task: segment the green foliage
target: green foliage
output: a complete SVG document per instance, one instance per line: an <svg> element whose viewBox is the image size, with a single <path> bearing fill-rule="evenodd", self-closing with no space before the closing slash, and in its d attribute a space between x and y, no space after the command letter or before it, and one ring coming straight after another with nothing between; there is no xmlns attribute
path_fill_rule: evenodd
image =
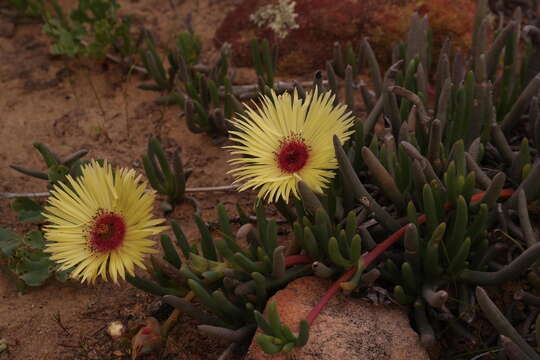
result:
<svg viewBox="0 0 540 360"><path fill-rule="evenodd" d="M87 161L80 159L88 153L87 149L82 149L66 156L62 158L47 146L41 143L36 143L32 144L39 152L47 169L46 171L35 170L27 168L23 166L14 164L10 165L11 168L23 174L36 178L48 181L49 183L48 187L51 188L55 184L61 182L68 183L65 176L70 175L75 178L81 174L81 168ZM18 212L20 208L23 211L37 211L37 208L27 200L17 200L14 210Z"/></svg>
<svg viewBox="0 0 540 360"><path fill-rule="evenodd" d="M286 353L289 352L295 348L304 346L307 342L309 338L309 326L306 320L301 320L298 334L294 334L287 325L282 324L275 303L271 301L267 308L268 317L266 320L262 314L255 310L255 317L258 327L265 333L254 336L256 341L266 354L276 354L282 352Z"/></svg>
<svg viewBox="0 0 540 360"><path fill-rule="evenodd" d="M193 66L199 62L202 48L201 42L197 35L191 32L185 31L181 31L177 38L176 47L177 56L182 56L184 61L187 66Z"/></svg>
<svg viewBox="0 0 540 360"><path fill-rule="evenodd" d="M230 126L228 120L237 112L243 112L243 106L233 94L231 79L229 73L230 54L227 47L222 48L221 55L217 61L210 67L200 64L201 42L195 34L188 32L181 32L178 37L174 48L168 51L167 58L169 64L166 68L164 61L157 51L155 42L151 34L147 34L145 47L141 52L141 59L153 83L146 83L139 85L141 89L160 92L163 94L156 101L162 104L177 104L183 109L189 129L196 134L204 132L221 141L227 136Z"/></svg>
<svg viewBox="0 0 540 360"><path fill-rule="evenodd" d="M144 66L150 76L155 83L156 84L143 84L139 86L142 90L163 91L171 91L174 86L175 77L178 70L178 67L172 62L168 72L166 72L164 65L157 51L155 41L149 32L148 32L145 41L146 48L142 48L140 56Z"/></svg>
<svg viewBox="0 0 540 360"><path fill-rule="evenodd" d="M1 247L2 253L6 256L12 256L14 250L22 243L22 239L19 235L12 231L4 228L0 228L1 243Z"/></svg>
<svg viewBox="0 0 540 360"><path fill-rule="evenodd" d="M27 197L18 197L11 203L11 207L18 215L18 220L21 222L40 222L44 220L44 218L42 214L43 208L41 204Z"/></svg>
<svg viewBox="0 0 540 360"><path fill-rule="evenodd" d="M170 163L165 153L158 140L154 138L150 138L148 143L147 152L143 157L143 166L147 177L151 186L159 193L167 196L169 205L171 208L185 199L185 194L186 182L191 174L191 169L184 169L178 149L175 151Z"/></svg>
<svg viewBox="0 0 540 360"><path fill-rule="evenodd" d="M230 329L238 329L256 324L256 311L262 311L269 296L292 280L311 272L311 265L294 265L287 268L282 246L277 246L277 227L274 221L268 220L261 204L258 208L258 221L257 228L249 224L244 225L244 231L250 243L248 248L244 248L236 240L236 236L232 234L229 216L222 206L218 207L219 224L216 232L211 231L210 227L199 217L195 219L201 236L200 247L194 244L189 244L180 226L174 222L171 223L176 240L175 246L168 236L162 236L162 245L165 254L162 260L153 257L152 267L149 271L152 280L135 277L127 279L131 284L145 291L165 297L165 301L178 308L207 325L218 326ZM203 304L204 312L178 297L185 295L189 289L193 292L196 300ZM181 249L182 257L176 249L176 246Z"/></svg>
<svg viewBox="0 0 540 360"><path fill-rule="evenodd" d="M489 48L485 45L487 38L484 30L479 30L470 63L457 53L451 62L450 45L445 46L440 54L435 75L431 77L431 40L429 27L426 20L414 15L407 41L394 49L395 64L383 74L369 45L365 39L359 52L368 66L374 90L361 92L370 111L368 118L360 122L349 144L341 144L336 140L334 145L339 166L339 176L324 194L317 196L299 185L304 209L296 208L297 216L294 226L295 243L304 252L327 268L354 269L354 276L340 286L350 292L359 286L364 269L353 246L370 249L375 245L374 238L386 238L400 228L398 219L407 217L410 224L400 230L404 241L389 260L378 266L383 277L394 285L394 298L410 308L423 341L427 346L435 341L437 328L444 320L452 327L471 316L473 285L495 285L520 276L531 265L540 248L533 239L527 205L538 200L540 196L533 179L540 171L540 162L531 160L533 138L518 136L516 141L509 134L533 112L532 121L537 121L538 102L534 95L540 87L538 75L523 83L520 71L528 66L528 54L521 55L515 42L518 30L515 23L510 23ZM520 208L517 220L504 215L504 223L518 221L524 235L517 235L530 248L512 261L507 261L499 271L491 272L489 266L498 246L491 233L498 226L494 211L502 205L504 211ZM336 56L328 68L328 90L338 94L335 75L353 78L353 61L346 68L342 57ZM372 215L375 226L360 228L355 220L358 208ZM388 120L387 136L380 138L375 132L375 125L382 115ZM509 185L518 189L501 205L501 191ZM503 48L507 49L501 74L496 71ZM265 350L280 352L275 344L266 337ZM355 104L346 97L345 101L352 111ZM320 85L323 80L315 79L314 85ZM346 78L345 87L352 88ZM434 78L433 92L429 87ZM372 195L376 187L378 196Z"/></svg>
<svg viewBox="0 0 540 360"><path fill-rule="evenodd" d="M117 14L119 6L116 0L79 0L77 8L66 14L57 1L53 0L52 5L54 12L48 12L44 14L45 23L43 27L44 32L54 40L50 48L51 55L65 55L72 58L79 56L99 58L103 58L112 47L116 48L124 57L133 55L136 50L135 42L131 39L130 30L131 21L129 17L120 19Z"/></svg>
<svg viewBox="0 0 540 360"><path fill-rule="evenodd" d="M44 252L45 244L45 240L41 231L32 231L23 236L21 236L11 230L0 227L0 261L6 265L5 269L11 273L18 280L17 284L21 289L25 286L39 286L43 284L54 275L59 280L64 281L67 277L67 272L63 271L58 271L54 262L49 259L50 255Z"/></svg>
<svg viewBox="0 0 540 360"><path fill-rule="evenodd" d="M82 26L75 24L71 26L61 22L60 18L50 17L47 21L43 28L44 32L53 39L54 43L51 45L50 50L51 54L56 55L66 55L71 58L75 57L84 51L84 46L81 42L87 33Z"/></svg>
<svg viewBox="0 0 540 360"><path fill-rule="evenodd" d="M19 287L30 286L40 286L53 276L58 280L66 281L69 271L59 271L57 265L49 259L50 255L44 251L45 243L42 232L38 230L31 231L23 236L4 228L0 228L0 262L4 263L5 269L16 279ZM9 166L22 174L47 181L49 189L60 183L67 187L71 186L65 176L70 175L75 178L81 174L81 166L86 162L80 159L87 154L87 150L80 150L62 158L56 153L42 143L33 143L34 147L38 150L47 169L46 171L35 170L13 164ZM19 222L41 223L44 219L42 204L27 197L17 197L11 204L11 208L17 213Z"/></svg>
<svg viewBox="0 0 540 360"><path fill-rule="evenodd" d="M271 50L268 40L264 39L260 43L258 39L253 39L249 44L251 52L252 63L259 79L259 92L266 93L265 86L272 90L274 87L274 80L278 55L278 48L275 44Z"/></svg>
<svg viewBox="0 0 540 360"><path fill-rule="evenodd" d="M287 214L295 238L288 251L317 264L316 275L328 277L345 272L347 279L338 285L347 292L355 292L374 281L367 274L379 274L392 285L394 298L410 310L424 345L432 345L442 328L463 326L474 317L473 289L477 285L496 285L520 276L537 260L540 247L535 241L528 205L540 199L536 179L540 174L537 135L515 137L513 131L529 118L531 128L539 129L537 92L540 87L540 77L525 77L531 54L520 54L518 17L495 35L493 43L487 47L485 2L480 2L471 59L451 50L450 42L442 49L436 64L431 54L432 42L428 19L413 15L407 41L396 45L393 51L394 64L384 74L367 40L363 38L357 51L336 44L333 61L327 64L328 86L323 86L322 73L317 73L313 83L321 91L339 92L337 77L345 78L344 101L352 112L356 110L353 93L360 65L367 64L373 91L361 83L360 90L369 113L366 119L357 122L351 140L343 145L334 137L334 148L339 166L339 174L323 194L315 194L302 182L298 183L302 199L292 206L281 204L280 212ZM251 225L246 214L241 214L242 228L234 235L228 214L219 206L217 229L212 228L197 215L194 219L200 233L200 245L190 244L179 226L172 223L177 245L167 236L162 237L163 259L151 258L150 280L137 277L128 278L132 284L148 292L164 297L165 301L209 326L205 331L218 332L228 329L232 338L239 331L256 325L264 332L256 336L256 342L268 353L286 352L307 343L308 323L302 321L298 335L282 324L274 304L268 306L266 320L261 314L269 297L293 279L313 272L311 265L290 265L278 240L277 221L268 219L263 204L256 205L256 226ZM244 109L235 97L229 73L229 53L225 48L212 68L199 65L200 43L194 34L182 33L168 56L167 68L149 35L141 58L153 82L140 87L162 92L161 103L177 103L183 108L190 130L222 137L227 135L230 117ZM171 166L157 141L151 140L143 163L151 185L172 202L183 200L187 176L180 167ZM259 90L264 93L274 86L275 57L268 44L255 41L250 44L254 66L259 78ZM491 271L490 263L495 257L499 245L493 233L496 228L513 229L514 235L527 249L513 259L504 258L499 271ZM398 243L383 263L371 265L381 251L361 256L364 250L373 250L385 238ZM194 294L201 307L193 306L179 296ZM386 119L384 132L375 130ZM516 188L512 195L502 190L508 187ZM236 241L241 237L247 238L247 244Z"/></svg>
<svg viewBox="0 0 540 360"><path fill-rule="evenodd" d="M213 66L206 74L191 67L180 73L181 90L178 90L178 99L177 103L183 108L188 126L191 131L195 133L205 132L215 137L222 138L227 136L229 128L228 120L232 117L235 112L243 112L243 107L233 95L231 79L229 77L229 61L230 55L227 48L223 48L221 52L221 56ZM183 64L182 57L178 57L178 63Z"/></svg>
<svg viewBox="0 0 540 360"><path fill-rule="evenodd" d="M14 7L19 11L30 16L35 16L33 17L41 16L44 10L43 0L8 0L9 4Z"/></svg>
<svg viewBox="0 0 540 360"><path fill-rule="evenodd" d="M337 41L334 45L333 58L329 63L333 72L341 78L345 78L345 71L347 66L350 66L352 71L352 75L355 79L359 73L359 66L362 59L362 53L363 49L360 45L356 51L351 44L347 44L344 49Z"/></svg>
<svg viewBox="0 0 540 360"><path fill-rule="evenodd" d="M537 90L540 88L540 77L525 77L531 54L520 54L518 16L495 35L488 47L484 2L480 4L470 61L458 52L452 53L449 41L441 51L436 64L431 54L431 31L426 19L413 16L408 37L393 49L394 64L384 74L366 38L362 40L356 53L351 46L334 48L334 59L326 65L328 79L326 87L319 71L312 84L320 90L339 94L338 77L345 78L344 98L336 96L334 104L343 99L350 111L356 111L353 93L360 65L367 64L373 90L359 84L369 115L357 123L350 141L342 145L335 136L334 146L340 172L323 194L314 194L302 181L299 184L301 199L293 205L279 204L292 226L293 242L287 251L312 261L316 276L330 277L344 272L347 279L332 288L355 293L379 275L392 285L394 298L410 310L424 345L432 345L444 327L461 328L474 317L474 285L497 285L520 276L538 259L540 245L535 243L529 204L539 201L540 193L534 181L540 175L537 135L513 136L516 129L529 117L529 128L539 128ZM209 325L236 331L256 324L262 331L255 339L267 354L285 352L304 345L308 337L307 321L301 323L299 335L281 323L275 304L268 305L266 319L261 314L270 295L296 277L311 273L312 266L289 265L278 240L277 222L268 219L264 207L257 203L256 227L241 213L242 227L235 236L224 208L218 209L219 226L215 232L198 216L194 219L201 235L200 246L189 244L178 225L172 225L181 252L181 258L169 238L162 238L166 266L154 259L151 274L155 282L136 278L133 283L149 292L165 296L165 301ZM242 105L237 105L228 73L229 52L224 51L216 65L203 71L197 62L200 51L194 36L186 34L169 55L169 69L166 70L152 40L148 40L145 65L155 83L146 88L167 93L163 100L181 105L191 131L227 135L227 119L235 112L242 112ZM259 79L259 90L264 93L274 86L275 59L267 43L251 42L252 59ZM513 228L518 242L529 248L511 260L503 259L498 272L489 267L500 247L492 233L499 227ZM178 298L190 290L204 311ZM385 262L371 265L382 249L391 252ZM163 168L159 182L164 190L168 176ZM384 136L374 129L386 118ZM237 238L247 237L247 245L240 245ZM392 251L387 247L401 239ZM512 186L514 193L502 190ZM375 248L377 252L360 255Z"/></svg>

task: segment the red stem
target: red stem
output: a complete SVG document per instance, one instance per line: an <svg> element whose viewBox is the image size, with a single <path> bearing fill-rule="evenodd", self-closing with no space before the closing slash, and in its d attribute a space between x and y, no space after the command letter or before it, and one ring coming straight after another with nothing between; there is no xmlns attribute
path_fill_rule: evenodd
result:
<svg viewBox="0 0 540 360"><path fill-rule="evenodd" d="M309 325L311 325L331 298L336 294L340 287L341 282L344 282L348 280L354 275L356 271L356 267L352 267L337 280L313 308L308 315L306 319Z"/></svg>
<svg viewBox="0 0 540 360"><path fill-rule="evenodd" d="M313 260L312 258L306 255L290 255L292 256L287 256L285 260L285 265L286 267L290 267L296 265L306 264L310 264L314 261Z"/></svg>
<svg viewBox="0 0 540 360"><path fill-rule="evenodd" d="M405 234L408 224L399 229L391 235L381 243L376 246L372 251L362 257L363 263L365 267L369 266L372 262L382 254ZM427 215L423 214L417 217L417 221L418 225L423 224L426 220L426 216Z"/></svg>
<svg viewBox="0 0 540 360"><path fill-rule="evenodd" d="M356 267L352 267L337 280L319 301L307 316L307 321L309 325L311 325L327 303L337 292L340 288L340 284L347 281L355 274L357 269ZM362 257L363 264L366 268L383 253L403 236L408 226L408 224L399 229L378 245L370 252ZM503 189L498 197L503 198L508 198L515 192L511 189ZM473 195L470 202L476 202L482 199L484 192ZM423 224L426 220L426 214L421 214L417 219L418 225ZM445 208L451 208L448 203Z"/></svg>

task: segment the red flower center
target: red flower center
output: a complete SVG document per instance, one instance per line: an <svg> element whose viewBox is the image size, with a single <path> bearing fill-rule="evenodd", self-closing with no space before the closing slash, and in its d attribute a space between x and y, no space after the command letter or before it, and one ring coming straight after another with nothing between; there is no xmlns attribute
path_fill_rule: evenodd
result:
<svg viewBox="0 0 540 360"><path fill-rule="evenodd" d="M124 219L119 215L112 212L103 212L96 216L93 224L89 230L89 245L92 250L98 252L106 252L114 250L120 245L121 245L125 237L126 229L126 225Z"/></svg>
<svg viewBox="0 0 540 360"><path fill-rule="evenodd" d="M292 136L282 141L280 149L276 154L278 166L282 172L289 173L294 173L302 169L305 165L309 157L309 148L301 137L297 136Z"/></svg>

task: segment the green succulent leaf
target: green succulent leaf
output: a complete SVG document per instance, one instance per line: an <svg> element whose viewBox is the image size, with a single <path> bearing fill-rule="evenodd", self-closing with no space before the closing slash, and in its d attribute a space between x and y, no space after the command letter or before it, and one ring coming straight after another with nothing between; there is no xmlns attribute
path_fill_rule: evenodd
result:
<svg viewBox="0 0 540 360"><path fill-rule="evenodd" d="M48 258L43 258L40 260L36 261L24 259L18 265L16 269L17 273L21 275L18 276L29 286L40 286L50 277L53 264Z"/></svg>
<svg viewBox="0 0 540 360"><path fill-rule="evenodd" d="M33 231L25 235L23 240L24 244L35 250L43 250L45 247L45 240L41 231Z"/></svg>
<svg viewBox="0 0 540 360"><path fill-rule="evenodd" d="M22 243L23 239L20 235L8 229L0 227L0 251L6 256L12 256L15 249Z"/></svg>
<svg viewBox="0 0 540 360"><path fill-rule="evenodd" d="M17 197L11 204L12 209L18 214L19 221L24 222L40 222L44 220L42 213L43 209L41 205L35 201L27 197Z"/></svg>

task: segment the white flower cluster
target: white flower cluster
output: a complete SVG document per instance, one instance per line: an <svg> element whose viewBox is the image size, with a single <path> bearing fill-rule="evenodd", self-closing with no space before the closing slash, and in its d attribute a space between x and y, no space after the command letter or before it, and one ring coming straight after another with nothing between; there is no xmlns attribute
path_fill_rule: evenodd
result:
<svg viewBox="0 0 540 360"><path fill-rule="evenodd" d="M280 39L284 39L290 31L299 27L295 20L298 15L294 10L296 3L294 0L279 0L279 2L260 7L256 12L250 15L250 20L260 27L266 26L272 30Z"/></svg>

